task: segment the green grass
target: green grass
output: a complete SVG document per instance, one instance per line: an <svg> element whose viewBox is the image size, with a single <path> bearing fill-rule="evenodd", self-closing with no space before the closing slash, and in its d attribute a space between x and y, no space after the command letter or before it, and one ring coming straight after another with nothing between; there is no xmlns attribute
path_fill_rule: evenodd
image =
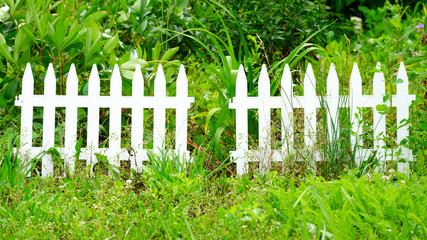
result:
<svg viewBox="0 0 427 240"><path fill-rule="evenodd" d="M231 239L242 238L258 239L265 238L286 239L290 238L319 239L327 238L344 239L371 239L375 238L392 239L422 239L427 233L427 199L427 182L425 177L414 177L410 179L403 175L394 176L393 180L382 180L380 174L374 174L370 180L365 176L358 178L354 177L354 173L349 173L338 180L328 181L318 178L310 177L297 182L277 175L273 172L262 176L255 175L252 180L246 175L241 178L220 177L209 180L198 175L190 179L184 174L178 173L166 181L149 174L144 174L129 184L120 180L101 175L89 178L83 175L77 175L73 178L31 178L25 184L12 187L0 185L0 238L5 239L56 239L60 238L71 239L89 238L98 239L113 238L120 239L145 238L200 239L221 238Z"/></svg>

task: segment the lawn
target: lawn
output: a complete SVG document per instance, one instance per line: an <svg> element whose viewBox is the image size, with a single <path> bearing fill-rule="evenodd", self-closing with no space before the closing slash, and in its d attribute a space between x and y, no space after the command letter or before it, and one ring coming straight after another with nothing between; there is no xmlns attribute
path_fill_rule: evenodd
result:
<svg viewBox="0 0 427 240"><path fill-rule="evenodd" d="M355 177L354 172L349 172L338 179L329 181L311 175L298 181L281 176L274 172L270 172L263 176L256 174L250 179L248 174L240 178L221 177L208 179L199 176L189 178L181 174L175 174L170 181L151 174L128 182L103 175L92 177L77 175L73 178L35 178L27 180L20 186L9 188L4 186L0 187L0 195L3 200L0 204L0 236L4 239L78 239L82 238L103 239L165 238L200 239L260 239L264 238L281 239L359 239L423 239L427 233L427 178L414 176L409 178L401 174L387 173L388 179L379 174L367 175L360 178Z"/></svg>

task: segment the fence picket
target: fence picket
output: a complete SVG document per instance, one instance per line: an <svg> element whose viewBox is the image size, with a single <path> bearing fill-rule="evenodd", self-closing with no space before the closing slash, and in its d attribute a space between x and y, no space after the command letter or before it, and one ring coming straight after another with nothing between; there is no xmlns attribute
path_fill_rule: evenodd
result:
<svg viewBox="0 0 427 240"><path fill-rule="evenodd" d="M245 158L245 155L248 150L248 108L246 105L248 99L247 94L248 94L247 87L247 81L243 65L240 65L237 76L236 81L236 97L232 99L229 105L230 109L235 109L236 119L236 151L232 153L232 157L236 160L236 170L238 175L240 175L247 171L247 158Z"/></svg>
<svg viewBox="0 0 427 240"><path fill-rule="evenodd" d="M376 155L378 158L381 166L385 159L386 153L384 148L385 144L384 140L379 136L385 136L386 130L386 120L385 115L379 113L375 107L379 104L384 104L383 97L385 94L385 78L383 72L375 72L373 80L373 93L374 103L372 107L373 109L373 117L374 143L374 151L376 151ZM380 63L377 63L377 69L380 70Z"/></svg>
<svg viewBox="0 0 427 240"><path fill-rule="evenodd" d="M272 107L270 101L270 81L267 70L265 65L263 64L261 69L260 76L258 84L258 95L259 103L258 114L258 124L259 138L258 140L259 144L259 148L263 150L260 154L259 159L261 159L259 168L262 173L270 168L270 162L267 157L263 156L263 152L270 152L271 148L271 114L270 112Z"/></svg>
<svg viewBox="0 0 427 240"><path fill-rule="evenodd" d="M69 168L70 174L74 174L75 162L74 156L76 152L75 150L77 135L77 107L78 85L78 81L76 69L74 64L72 64L68 75L66 87L66 91L67 103L68 107L66 108L65 131L65 148L64 159L65 165Z"/></svg>
<svg viewBox="0 0 427 240"><path fill-rule="evenodd" d="M34 95L34 79L30 63L27 63L23 77L22 82L22 94L15 100L15 105L21 106L21 121L20 144L20 155L24 159L24 163L27 165L30 161L33 156L32 151L32 146L33 114L33 110L32 99ZM28 176L32 175L30 172Z"/></svg>
<svg viewBox="0 0 427 240"><path fill-rule="evenodd" d="M294 139L293 123L292 122L294 110L292 106L293 100L293 89L292 76L291 71L287 63L283 71L280 90L281 102L282 137L282 151L287 153L288 155L291 150L290 147L293 145Z"/></svg>
<svg viewBox="0 0 427 240"><path fill-rule="evenodd" d="M408 77L406 72L405 67L403 62L401 62L399 68L397 76L397 81L401 80L401 83L398 82L396 86L396 100L392 99L395 104L396 102L396 118L398 126L402 124L404 126L398 127L397 132L397 144L401 143L409 134L408 126L404 123L409 117L409 107L411 103L416 98L412 95L409 95L408 82ZM407 173L409 169L409 164L407 161L408 159L412 159L412 153L408 147L402 146L401 148L402 152L402 156L399 158L403 158L407 162L398 162L398 171Z"/></svg>
<svg viewBox="0 0 427 240"><path fill-rule="evenodd" d="M334 64L331 64L327 79L327 112L328 136L330 142L337 141L339 140L339 128L338 124L339 116L339 112L338 110L340 102L339 95L339 83L338 76L336 72Z"/></svg>
<svg viewBox="0 0 427 240"><path fill-rule="evenodd" d="M304 139L305 145L309 148L313 147L315 135L316 135L316 108L319 103L316 94L316 82L311 64L308 64L306 73L304 79L304 94L303 98L304 116Z"/></svg>
<svg viewBox="0 0 427 240"><path fill-rule="evenodd" d="M177 104L176 109L176 115L175 144L175 148L178 155L180 156L184 155L185 159L189 159L189 152L187 152L187 121L188 109L190 108L190 104L194 101L194 98L188 98L188 83L186 73L183 65L181 65L179 71L176 86L176 100Z"/></svg>
<svg viewBox="0 0 427 240"><path fill-rule="evenodd" d="M137 172L141 171L142 164L144 156L143 146L144 124L143 122L144 118L144 109L142 104L144 101L144 81L141 70L141 66L137 65L135 71L132 83L132 103L133 101L132 110L132 115L131 124L132 122L131 131L131 143L132 149L130 154L132 154L131 158L131 169L137 170Z"/></svg>
<svg viewBox="0 0 427 240"><path fill-rule="evenodd" d="M166 82L163 70L162 65L159 65L154 82L154 95L155 99L154 106L154 117L153 140L153 146L154 152L159 152L160 149L164 147L165 133L166 106L166 100L167 102L166 93Z"/></svg>
<svg viewBox="0 0 427 240"><path fill-rule="evenodd" d="M112 75L110 82L110 97L111 101L110 110L110 117L109 140L109 153L108 155L109 159L109 163L116 167L120 167L119 155L121 151L121 117L122 113L121 108L122 86L122 80L120 74L118 65L116 64L114 67Z"/></svg>
<svg viewBox="0 0 427 240"><path fill-rule="evenodd" d="M362 117L359 111L363 104L362 93L362 79L358 67L357 63L354 63L352 71L350 78L350 95L349 100L351 120L352 132L354 133L350 136L355 162L357 166L361 166L361 161L363 158L363 153L358 149L363 149L356 146L362 145L361 138L362 126L359 125L359 121ZM358 118L356 117L358 114Z"/></svg>
<svg viewBox="0 0 427 240"><path fill-rule="evenodd" d="M110 84L110 96L100 96L100 81L96 65L93 65L89 79L88 96L79 96L77 73L74 65L71 65L67 80L66 96L56 95L56 80L52 64L49 65L45 80L44 95L34 95L34 80L31 67L28 63L24 72L22 94L16 99L15 104L22 107L20 156L27 162L41 152L54 147L55 127L55 107L65 107L66 118L65 129L65 148L57 148L64 159L72 175L74 171L75 149L77 134L77 111L79 107L88 107L87 136L87 147L81 150L80 158L85 159L93 166L97 161L95 153L105 154L112 165L119 166L121 160L130 160L132 169L141 171L142 162L147 159L147 149L143 149L144 133L144 108L154 108L153 149L156 153L165 148L165 131L166 109L176 109L175 151L181 159L189 159L190 155L187 149L187 120L188 110L194 98L188 96L188 82L184 67L180 65L176 86L176 96L166 96L166 81L162 66L159 66L154 82L154 96L144 96L144 81L140 66L136 67L132 84L132 96L122 96L122 81L118 66L114 66ZM259 79L258 96L248 97L247 81L243 65L239 67L236 83L236 96L229 101L229 109L235 109L236 117L236 150L231 153L232 159L236 160L238 176L246 172L248 161L259 161L261 172L267 171L272 161L281 161L293 152L293 118L294 108L304 108L304 141L314 159L321 160L319 154L313 149L316 132L316 109L321 107L326 99L328 116L328 137L330 142L339 138L339 107L343 99L350 106L352 129L355 134L350 137L357 165L374 150L382 162L390 160L384 150L385 143L382 137L386 130L385 116L381 114L375 109L378 104L387 104L396 108L398 124L404 123L409 114L408 107L416 97L408 93L408 77L402 62L398 74L397 94L384 103L382 98L385 94L385 79L382 73L375 73L373 80L373 95L362 95L362 80L357 64L354 64L350 80L350 96L339 96L339 81L335 66L331 64L327 79L327 98L316 96L316 82L312 67L308 65L304 78L304 96L294 96L292 78L289 66L285 65L281 81L280 96L270 96L270 81L266 66L262 66ZM362 149L360 142L361 127L356 117L361 107L373 108L375 145L373 149ZM259 129L259 150L248 150L248 109L258 109ZM271 150L271 109L280 109L282 119L282 150ZM110 117L109 148L99 148L99 107L110 108ZM33 107L43 107L43 147L32 147ZM131 148L121 149L121 120L122 108L132 108ZM42 159L42 176L52 175L54 170L51 154L45 154ZM397 129L397 139L400 143L409 133L407 125ZM408 148L401 146L401 158L411 160L412 154ZM398 162L398 171L407 171L408 163Z"/></svg>
<svg viewBox="0 0 427 240"><path fill-rule="evenodd" d="M90 156L87 160L87 164L93 165L97 163L96 158L94 154L98 152L99 146L99 105L98 101L100 94L100 81L99 76L96 65L94 64L91 72L89 77L88 86L88 106L87 139L87 144Z"/></svg>
<svg viewBox="0 0 427 240"><path fill-rule="evenodd" d="M43 122L43 130L42 145L45 151L54 146L55 122L55 105L53 104L56 93L56 78L54 72L53 65L49 64L44 83L44 87ZM48 176L52 175L54 168L51 155L47 154L42 157L42 176Z"/></svg>

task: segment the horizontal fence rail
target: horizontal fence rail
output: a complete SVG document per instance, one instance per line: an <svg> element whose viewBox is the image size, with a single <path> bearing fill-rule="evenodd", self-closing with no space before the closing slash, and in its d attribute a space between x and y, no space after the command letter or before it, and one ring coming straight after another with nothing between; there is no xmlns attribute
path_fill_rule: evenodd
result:
<svg viewBox="0 0 427 240"><path fill-rule="evenodd" d="M409 118L409 106L416 97L408 94L408 79L403 62L400 65L397 77L401 81L396 87L396 95L392 96L390 101L382 101L385 94L385 79L383 73L375 72L373 80L373 95L362 95L362 79L357 65L355 62L350 79L350 96L339 96L339 80L333 63L331 65L327 79L327 95L323 97L316 95L316 82L311 64L308 65L303 82L304 96L294 96L293 89L292 75L288 65L286 65L281 79L280 96L270 96L270 81L266 67L263 64L258 83L258 97L248 96L247 87L247 81L242 64L238 72L236 83L236 96L230 100L229 108L236 110L236 150L231 153L232 158L236 159L237 173L242 174L248 171L248 162L255 160L260 161L259 168L263 171L269 168L272 162L282 162L290 152L289 146L293 145L293 122L294 108L304 108L304 142L308 149L313 147L316 134L316 109L327 106L327 118L328 138L330 142L338 140L339 121L338 113L339 107L350 108L352 130L355 134L351 136L352 149L356 149L355 158L357 166L374 151L381 162L388 160L384 139L379 137L386 132L386 121L385 116L376 111L376 106L380 104L396 107L397 112L396 116L398 124ZM355 139L362 134L361 127L357 123L356 115L361 107L373 109L374 135L375 143L373 149L363 149ZM283 142L281 150L271 150L271 118L270 109L281 109L281 138ZM248 150L248 109L258 109L258 150ZM408 126L403 126L397 129L397 142L399 143L409 135ZM412 160L412 152L406 147L400 147L402 158ZM398 170L402 172L409 167L408 163L398 162ZM318 154L312 153L310 157L317 161L321 160ZM359 147L353 148L356 143Z"/></svg>
<svg viewBox="0 0 427 240"><path fill-rule="evenodd" d="M189 158L189 153L187 149L187 114L190 104L194 102L194 97L188 97L188 85L184 67L180 67L176 85L176 96L166 96L166 82L164 72L160 64L154 82L154 96L144 96L144 81L140 67L137 65L132 83L132 96L122 96L122 81L118 66L115 64L110 83L110 96L100 96L100 80L96 66L94 64L90 75L88 85L88 96L78 95L78 82L76 68L72 64L68 75L66 95L56 95L56 80L52 63L48 68L44 84L44 95L34 95L34 80L31 67L28 63L24 74L22 94L15 100L15 105L21 106L21 138L20 155L28 160L35 157L42 151L54 147L55 123L55 107L65 107L65 148L56 148L64 159L65 164L69 167L71 174L74 170L74 160L76 152L75 148L77 137L77 111L80 106L88 109L87 132L87 148L83 148L80 159L87 160L87 164L93 165L98 162L94 154L98 153L107 156L110 164L114 166L120 166L120 160L130 160L132 169L141 170L142 162L147 159L147 149L143 149L144 123L143 109L154 108L153 147L153 151L157 152L164 148L165 134L166 109L176 109L175 153ZM132 152L121 148L121 116L122 108L132 108L131 142ZM109 134L109 149L99 148L99 108L110 108ZM42 147L32 147L33 107L43 107L43 128ZM42 158L42 176L52 175L54 168L51 155L45 154Z"/></svg>
<svg viewBox="0 0 427 240"><path fill-rule="evenodd" d="M188 110L195 99L188 96L188 82L183 65L179 71L176 86L176 96L166 96L166 78L160 64L154 82L154 96L144 96L144 81L140 67L136 67L132 83L132 96L122 96L122 81L117 64L114 68L110 82L110 96L100 96L100 80L96 65L91 70L88 86L88 96L78 95L78 81L75 66L71 65L66 84L66 95L56 95L56 79L52 64L48 68L44 83L44 95L34 95L34 81L31 66L27 64L22 83L22 93L15 101L15 106L21 106L21 142L19 154L27 161L54 146L55 130L55 107L65 107L65 146L57 149L71 173L73 173L77 138L77 108L87 108L87 148L82 148L79 158L87 161L92 166L98 162L94 154L98 153L107 156L109 163L115 166L120 166L120 160L130 160L131 169L141 171L142 162L148 159L148 149L143 149L144 123L144 109L150 108L154 110L153 151L158 152L165 148L165 133L166 109L176 109L175 152L182 158L189 159L190 154L187 150L187 132ZM312 67L308 65L303 82L304 94L300 96L294 96L292 76L288 64L284 69L280 85L280 96L270 96L270 81L266 66L262 66L258 84L258 97L248 96L248 85L243 66L240 66L236 81L236 96L230 99L229 108L236 110L236 151L231 151L231 156L236 162L238 175L248 172L248 163L255 160L259 161L261 171L269 170L271 163L264 155L267 150L271 155L274 162L282 162L290 152L294 138L293 134L294 128L293 123L294 109L304 108L304 143L309 148L315 144L316 128L316 109L327 107L327 125L329 141L335 141L339 135L339 131L334 131L339 125L339 108L350 108L352 131L356 134L351 136L351 142L355 151L356 164L360 165L374 150L381 161L386 161L388 156L382 136L386 131L386 118L375 109L380 103L397 108L396 118L398 124L409 118L409 106L416 97L408 93L408 77L403 63L401 62L397 76L400 81L396 86L396 94L389 100L384 102L385 88L385 79L383 73L375 72L373 79L373 95L362 95L362 80L357 64L354 64L350 80L350 96L339 96L339 81L334 65L331 65L327 79L327 95L323 96L316 96L316 82ZM372 149L354 148L358 143L356 137L362 134L356 115L361 108L373 108L374 135L375 143ZM270 109L280 109L282 149L272 151L270 133L271 123ZM121 116L123 107L132 109L131 124L131 151L121 148ZM99 108L110 108L109 133L109 148L99 148ZM43 126L42 147L32 147L33 121L33 107L43 107ZM248 119L248 109L258 109L258 150L249 150ZM53 174L54 168L51 155L45 153L42 158L42 176L49 176ZM406 125L397 128L397 142L399 143L410 134ZM402 159L412 160L412 153L407 147L399 146ZM404 172L408 167L408 163L398 162L398 170ZM319 155L313 151L312 158L316 161L320 160Z"/></svg>

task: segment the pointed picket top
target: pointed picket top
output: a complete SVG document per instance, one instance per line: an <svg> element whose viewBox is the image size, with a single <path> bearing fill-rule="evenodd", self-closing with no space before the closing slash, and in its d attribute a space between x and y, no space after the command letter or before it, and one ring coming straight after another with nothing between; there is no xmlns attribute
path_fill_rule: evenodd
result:
<svg viewBox="0 0 427 240"><path fill-rule="evenodd" d="M66 95L69 96L77 96L78 94L78 79L76 69L74 64L71 64L71 66L68 74L66 88Z"/></svg>
<svg viewBox="0 0 427 240"><path fill-rule="evenodd" d="M188 95L188 82L184 66L181 63L179 70L176 86L176 96L187 97Z"/></svg>
<svg viewBox="0 0 427 240"><path fill-rule="evenodd" d="M354 103L354 101L358 101L362 95L362 80L361 76L357 63L354 63L352 71L350 78L350 98Z"/></svg>
<svg viewBox="0 0 427 240"><path fill-rule="evenodd" d="M376 72L374 73L373 84L373 95L377 96L382 98L382 97L385 93L385 78L383 72ZM378 70L382 69L381 68L381 65L378 61L376 68Z"/></svg>
<svg viewBox="0 0 427 240"><path fill-rule="evenodd" d="M311 64L308 64L306 73L304 79L304 97L306 97L310 98L316 96L316 82Z"/></svg>
<svg viewBox="0 0 427 240"><path fill-rule="evenodd" d="M55 95L56 93L56 79L52 63L50 63L46 74L44 85L44 95Z"/></svg>
<svg viewBox="0 0 427 240"><path fill-rule="evenodd" d="M291 72L288 64L286 64L282 75L281 84L281 88L280 90L282 98L288 100L286 101L291 101L293 93L293 85Z"/></svg>
<svg viewBox="0 0 427 240"><path fill-rule="evenodd" d="M154 82L154 95L155 97L159 97L166 96L166 81L163 69L161 64L159 64L159 65Z"/></svg>
<svg viewBox="0 0 427 240"><path fill-rule="evenodd" d="M100 92L100 81L98 71L96 65L97 64L93 64L88 83L88 95L91 96L99 96Z"/></svg>
<svg viewBox="0 0 427 240"><path fill-rule="evenodd" d="M110 82L110 96L119 97L122 95L122 81L119 68L117 64L115 64Z"/></svg>
<svg viewBox="0 0 427 240"><path fill-rule="evenodd" d="M398 83L396 85L396 92L399 99L399 96L403 96L406 98L409 93L408 86L408 78L406 70L403 62L401 62L399 68L397 76ZM404 82L400 82L400 80L402 81Z"/></svg>
<svg viewBox="0 0 427 240"><path fill-rule="evenodd" d="M243 65L240 65L237 76L236 81L236 97L243 98L247 97L248 92L247 87L247 81Z"/></svg>
<svg viewBox="0 0 427 240"><path fill-rule="evenodd" d="M270 96L270 80L268 74L267 68L266 68L265 64L263 64L261 69L260 76L258 83L258 96L262 98L268 99Z"/></svg>
<svg viewBox="0 0 427 240"><path fill-rule="evenodd" d="M143 96L144 94L144 79L142 73L141 68L139 64L137 64L135 70L132 83L132 96Z"/></svg>
<svg viewBox="0 0 427 240"><path fill-rule="evenodd" d="M25 95L33 95L34 93L34 79L30 63L27 63L23 77L22 82L22 94Z"/></svg>

